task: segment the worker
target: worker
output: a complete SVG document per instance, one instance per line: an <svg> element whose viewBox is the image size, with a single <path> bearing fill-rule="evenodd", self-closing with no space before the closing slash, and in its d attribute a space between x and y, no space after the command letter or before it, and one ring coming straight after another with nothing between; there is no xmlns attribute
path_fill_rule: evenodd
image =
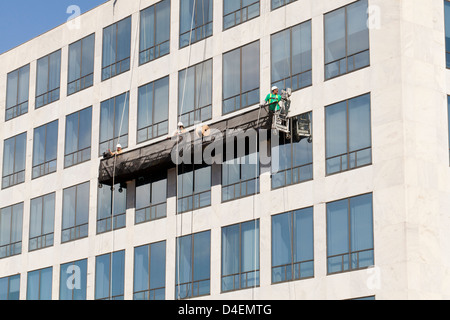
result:
<svg viewBox="0 0 450 320"><path fill-rule="evenodd" d="M109 150L103 153L103 158L106 159L113 157L114 155L118 155L122 153L122 147L119 143L116 147L116 151L112 152L111 149L107 149Z"/></svg>
<svg viewBox="0 0 450 320"><path fill-rule="evenodd" d="M186 132L184 125L182 122L179 122L177 126L177 130L173 133L173 137L174 136L180 135Z"/></svg>
<svg viewBox="0 0 450 320"><path fill-rule="evenodd" d="M278 88L275 86L273 86L270 93L267 95L265 100L266 102L269 106L269 111L273 112L277 112L281 109L280 108L279 102L281 101L281 97L278 93Z"/></svg>

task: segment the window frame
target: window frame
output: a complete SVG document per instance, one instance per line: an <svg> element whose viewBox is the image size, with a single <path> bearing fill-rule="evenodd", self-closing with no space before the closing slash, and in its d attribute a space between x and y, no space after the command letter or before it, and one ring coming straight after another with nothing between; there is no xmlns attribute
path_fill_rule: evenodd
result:
<svg viewBox="0 0 450 320"><path fill-rule="evenodd" d="M203 231L178 237L177 236L175 246L176 244L175 267L175 300L182 300L200 297L209 296L211 293L211 229ZM209 234L209 278L206 279L194 280L195 268L195 236L202 234ZM190 267L192 281L183 283L177 283L180 282L178 274L180 273L179 267L180 263L181 251L181 245L180 240L184 238L190 238L191 245L190 250L191 262ZM209 292L204 294L200 294L200 283L208 281L209 287ZM181 297L179 287L181 287L186 285L189 290L189 294L187 296ZM197 285L197 294L194 294L196 283Z"/></svg>
<svg viewBox="0 0 450 320"><path fill-rule="evenodd" d="M39 178L57 172L58 141L59 119L55 120L45 124L33 129L33 142L32 173L32 181ZM36 144L38 141L36 138L36 131L45 127L44 142L44 162L35 165L34 162L35 162L37 149ZM55 158L53 159L47 160L47 145L48 139L49 135L47 134L48 130L48 126L52 125L56 124L56 128L57 136L55 137L51 137L49 139L56 138L55 145L56 146L55 153ZM52 165L54 165L54 169L51 168ZM36 169L38 173L35 174Z"/></svg>
<svg viewBox="0 0 450 320"><path fill-rule="evenodd" d="M21 67L8 73L7 76L7 80L5 100L5 122L9 121L27 113L29 109L29 100L30 78L30 64ZM16 104L9 107L7 106L8 98L8 93L11 83L10 85L9 76L16 72L17 72L17 83L15 84L17 89L16 98L15 96ZM21 90L20 82L21 76L23 72L28 72L27 91L27 100L23 102L19 103L19 94ZM12 109L12 116L8 118L8 112ZM26 103L26 111L21 109L24 108ZM26 67L27 71L23 71Z"/></svg>
<svg viewBox="0 0 450 320"><path fill-rule="evenodd" d="M4 140L3 147L3 151L2 178L2 190L4 190L23 183L25 182L26 162L27 154L26 156L27 146L27 131L24 132L17 135ZM5 175L4 170L5 172L5 161L6 153L4 152L6 144L6 142L12 140L10 139L14 139L14 156L13 173L11 174ZM15 168L17 163L16 159L17 143L17 138L22 137L20 136L24 135L24 160L23 158L24 165L24 169L16 172ZM8 179L9 183L5 187L4 179ZM11 177L13 181L11 184ZM18 182L14 182L16 180ZM23 176L23 178L20 177Z"/></svg>
<svg viewBox="0 0 450 320"><path fill-rule="evenodd" d="M135 219L134 224L137 225L142 224L148 222L159 220L167 218L167 202L169 191L168 179L168 175L167 171L165 171L159 175L150 177L146 179L144 177L142 181L136 180L135 203ZM137 208L137 198L138 194L137 189L142 186L148 185L150 183L150 206L141 207ZM153 203L153 184L159 182L165 180L166 185L165 192L166 197L164 202ZM143 210L145 214L145 219L138 222L138 213L142 212ZM158 215L158 209L164 204L164 215ZM153 214L153 209L155 209L154 218L152 218ZM147 217L151 217L148 220Z"/></svg>
<svg viewBox="0 0 450 320"><path fill-rule="evenodd" d="M126 228L126 217L127 203L126 196L127 198L126 187L122 188L122 184L117 184L113 186L115 187L104 186L101 188L97 188L97 205L96 228L96 235L104 234L109 232ZM108 204L110 213L112 210L112 214L106 218L99 218L100 210L100 194L102 190L106 190L110 188L111 194L110 198L111 202ZM113 199L117 199L118 195L114 193L118 191L120 193L124 192L125 192L124 199L125 212L115 213L115 208L111 209L112 203L112 198L113 194L115 194ZM103 231L99 231L99 225L104 223L102 222L106 223ZM117 201L114 201L114 206L117 206ZM120 188L124 191L120 192Z"/></svg>
<svg viewBox="0 0 450 320"><path fill-rule="evenodd" d="M122 257L120 256L117 258L122 258L123 256L123 261L120 261L125 268L126 259L125 250L120 250L118 251L112 252L96 256L95 259L95 263L94 286L94 300L111 300L109 301L118 300L123 300L125 293L125 270L120 276L122 281L124 285L122 288L122 294L120 295L112 296L112 285L114 274L114 270L113 263L114 255L123 255ZM108 273L108 297L97 298L97 294L98 282L97 284L98 259L109 255L109 268L107 269Z"/></svg>
<svg viewBox="0 0 450 320"><path fill-rule="evenodd" d="M255 0L250 4L244 7L243 6L243 0L240 0L240 8L234 11L225 14L225 0L222 1L223 19L222 17L223 25L223 31L228 30L234 27L242 24L246 22L254 19L259 17L261 13L261 5L260 0ZM248 18L248 14L249 7L256 5L254 4L258 4L258 13L257 15L250 18ZM227 16L232 16L230 15L234 15L234 19L235 23L227 27L225 27L225 20ZM237 22L237 18L238 12L240 15L240 22ZM244 11L246 11L246 15L247 19L243 20L244 15Z"/></svg>
<svg viewBox="0 0 450 320"><path fill-rule="evenodd" d="M6 301L20 300L20 274L16 274L16 275L7 276L2 278L0 278L0 284L2 280L7 281L6 288L6 293L7 297ZM11 282L17 279L18 281L18 286L19 284L18 290L17 292L11 291ZM13 299L14 297L15 296L11 297L13 294L17 294L16 299Z"/></svg>
<svg viewBox="0 0 450 320"><path fill-rule="evenodd" d="M60 93L61 85L61 72L62 54L61 49L59 49L37 60L36 74L35 103L35 110L39 109L56 101L60 100L61 91ZM43 59L48 59L47 64L48 62L47 73L47 91L38 95L39 77L39 62L45 60ZM57 73L58 73L59 83L58 87L54 88L50 88L51 61L51 57L56 54L59 54L58 59L59 57L59 63ZM42 104L38 103L38 100L42 97L43 101Z"/></svg>
<svg viewBox="0 0 450 320"><path fill-rule="evenodd" d="M26 300L31 300L30 295L29 297L30 289L29 285L30 283L30 274L34 274L38 272L39 274L39 286L38 291L39 289L38 295L38 299L36 300L41 300L42 282L42 272L46 272L49 271L51 276L50 277L51 282L50 283L50 300L52 299L53 291L53 267L46 267L48 268L37 269L39 270L28 271L27 276L27 295Z"/></svg>
<svg viewBox="0 0 450 320"><path fill-rule="evenodd" d="M188 31L182 32L181 27L182 27L181 18L183 13L180 12L179 22L178 43L178 49L180 50L187 47L191 46L191 45L206 39L214 35L214 0L201 0L203 5L203 1L210 1L211 10L213 13L210 21L206 22L199 26L196 26L197 16L196 14L199 3L194 0L195 8L193 13L193 17L189 17L189 21L193 21L192 26L192 35L190 27ZM210 24L211 26L211 34L206 35L203 37L197 38L197 30L200 30L207 29ZM191 35L188 44L182 45L181 41L181 37L187 34ZM179 5L180 11L182 7L181 5L181 1L188 1L186 0L180 0ZM191 27L191 22L190 25Z"/></svg>
<svg viewBox="0 0 450 320"><path fill-rule="evenodd" d="M54 246L54 224L55 220L56 198L56 192L48 194L31 199L30 208L30 215L29 220L30 218L29 232L28 251L31 252L37 251L46 248ZM32 238L31 235L32 207L34 201L41 201L41 210L40 215L41 213L41 234L37 236ZM53 228L53 232L45 234L43 233L44 223L44 208L45 198L49 197L53 195L53 217L52 222ZM36 239L37 243L37 247L35 249L31 249L31 241ZM47 237L51 237L51 244L47 244ZM38 245L44 241L44 244Z"/></svg>
<svg viewBox="0 0 450 320"><path fill-rule="evenodd" d="M139 27L140 35L143 31L143 27L142 22L145 11L153 9L154 13L154 22L153 27L154 39L154 45L146 49L142 49L142 40L140 37L139 46L139 66L144 65L148 63L156 60L162 57L170 54L170 41L171 19L170 15L171 11L171 4L172 6L171 0L162 0L140 11L139 20L140 22ZM169 39L166 40L160 43L156 43L156 35L158 31L157 25L156 13L159 7L164 1L168 1L169 5L169 21L168 25ZM153 55L154 59L148 58L150 59L142 59L145 61L142 61L141 57L144 53L147 57L147 53L151 50L154 52ZM168 44L168 52L164 52L161 55L161 48L164 44ZM157 47L159 54L156 56Z"/></svg>
<svg viewBox="0 0 450 320"><path fill-rule="evenodd" d="M368 269L375 265L375 252L374 229L374 210L373 191L368 193L362 194L341 199L331 201L326 203L326 249L327 251L326 256L327 272L327 276L346 273L361 270ZM372 225L372 235L371 239L372 243L372 248L356 251L352 251L351 245L352 231L351 215L352 217L350 202L353 198L354 199L362 197L371 195L371 201L370 205L372 220L371 227ZM348 250L346 253L335 255L329 256L328 250L329 246L329 239L328 235L330 224L328 217L328 205L343 201L347 201L347 209L348 229L347 238L348 244ZM359 265L359 254L362 252L366 252L371 250L373 257L373 264L370 266L352 268L352 261L351 257L353 254L357 254L358 260L357 264ZM329 267L329 259L332 258L337 257L342 255L341 271L330 272ZM344 260L343 262L345 256L348 256L348 270L344 270Z"/></svg>
<svg viewBox="0 0 450 320"><path fill-rule="evenodd" d="M210 58L201 62L178 71L178 92L177 115L178 121L183 123L185 128L191 127L198 123L201 123L205 121L211 120L213 116L213 87L214 83L213 62L213 58ZM211 90L210 94L211 98L210 104L203 106L198 106L200 99L197 95L197 67L202 66L202 73L204 73L204 67L206 63L211 63L211 78L209 82L211 83ZM190 70L193 70L194 84L194 107L192 111L185 112L182 114L180 114L181 110L180 109L181 107L185 107L185 105L180 105L180 99L183 99L183 92L180 92L180 85L185 85L185 78L187 82L187 75ZM202 116L202 111L209 108L211 117L203 119ZM187 115L188 117L188 122L184 121L184 117ZM200 115L200 119L197 118L197 113L201 114ZM185 77L182 79L182 73L185 73ZM193 119L191 122L191 113ZM203 85L200 83L200 87ZM201 76L203 79L203 74ZM185 96L187 94L184 92Z"/></svg>
<svg viewBox="0 0 450 320"><path fill-rule="evenodd" d="M115 150L118 143L122 144L122 149L128 148L129 140L129 125L130 99L130 92L128 91L123 93L103 101L100 104L100 116L99 123L100 121L99 130L99 157L101 157L106 150L102 151L101 146L107 142L109 147L111 142L114 145L109 149ZM112 100L114 104L114 111L112 116L113 130L112 137L114 138L103 141L101 140L102 130L102 104L107 102L111 103ZM120 132L121 136L116 136L115 128L116 126L116 119L115 115L117 110L117 99L122 96L125 96L125 101L124 106L119 106L119 108L125 108L122 110L124 121L122 127L125 123L125 116L127 119L127 133Z"/></svg>
<svg viewBox="0 0 450 320"><path fill-rule="evenodd" d="M66 284L68 279L74 275L70 276L63 283L63 268L73 266L77 267L81 269L81 267L77 264L85 263L86 273L84 274L80 274L81 279L86 280L81 283L81 286L83 286L79 289L75 288L66 290L71 291L71 299L63 299L73 301L78 300L86 300L87 292L87 270L88 266L87 265L88 259L86 258L84 259L83 259L66 263L62 263L60 266L59 289L59 298L61 301L62 292L63 284L65 285ZM84 297L84 299L74 299L75 290L79 290L83 292L82 293Z"/></svg>
<svg viewBox="0 0 450 320"><path fill-rule="evenodd" d="M84 90L94 85L94 69L95 62L94 64L95 56L95 32L69 45L68 51L68 55L67 88L67 96L70 96L74 94ZM76 44L80 41L80 78L70 81L69 82L70 74L70 52L71 54L70 47ZM93 61L92 66L92 71L86 75L82 76L83 64L83 58L84 48L83 44L89 37L93 37L92 57ZM74 82L77 88L72 92L70 91L70 87ZM91 84L89 84L89 79L87 86L86 83L87 78L93 78L90 80ZM80 83L79 88L78 87L78 82Z"/></svg>
<svg viewBox="0 0 450 320"><path fill-rule="evenodd" d="M176 208L177 206L176 216L184 213L193 211L198 210L212 206L212 186L213 178L212 165L202 164L201 165L197 164L185 164L183 163L177 166L183 168L186 166L190 167L186 171L182 169L178 171L177 179L176 184L177 182L177 203ZM210 168L210 173L209 190L196 193L195 190L195 182L196 180L195 175L195 171L205 168ZM183 175L190 172L194 173L193 174L192 187L192 193L186 196L179 197L180 193L179 186L180 181L179 180L180 175ZM194 204L195 197L198 196L199 206L201 200L200 196L209 193L209 204L203 206L195 207ZM179 211L180 209L180 201L188 198L192 198L192 208L183 211Z"/></svg>
<svg viewBox="0 0 450 320"><path fill-rule="evenodd" d="M372 96L370 92L363 94L325 106L324 110L325 128L325 164L326 176L330 176L362 168L373 165L373 146L372 115ZM368 95L369 99L369 119L370 141L370 147L365 148L352 151L349 150L350 146L350 134L349 130L350 126L349 115L349 101L359 98L363 97ZM345 153L331 157L327 157L327 145L328 147L327 138L327 108L337 105L344 102L346 103L346 141L347 149ZM366 150L370 150L370 157L371 159L369 163L358 166L350 167L351 154L355 154L355 161L357 164L357 153ZM327 164L329 160L333 159L341 157L340 164L341 170L332 173L328 173ZM347 156L347 169L342 169L343 165L342 157Z"/></svg>
<svg viewBox="0 0 450 320"><path fill-rule="evenodd" d="M315 267L314 244L314 208L315 207L312 206L277 214L271 216L271 280L271 284L277 284L295 281L298 281L315 278L315 272L314 267ZM273 226L274 218L283 215L289 215L289 229L293 231L290 234L290 242L291 248L290 257L291 263L285 265L275 266L273 264L274 245L274 241ZM312 255L313 255L312 260L307 260L296 262L294 262L294 247L296 243L295 240L297 233L298 229L295 228L295 216L299 214L304 214L304 212L309 213L305 210L311 210L311 218L312 228L311 233L312 237L311 241L313 246ZM285 268L285 280L274 282L274 269L278 268L283 267ZM307 263L312 263L312 276L301 277L301 265ZM291 267L291 273L292 277L288 280L287 273L287 266ZM298 265L299 271L299 275L298 279L295 275L297 270L294 271L294 267Z"/></svg>
<svg viewBox="0 0 450 320"><path fill-rule="evenodd" d="M259 151L255 151L257 152L251 153L246 152L245 156L237 157L235 156L232 162L239 161L239 181L235 183L228 184L224 184L224 166L229 164L225 163L228 161L223 161L221 167L222 189L221 195L222 203L226 203L232 201L249 197L254 196L260 194L260 185L261 165ZM242 159L249 157L249 162L254 154L256 154L257 162L256 166L258 170L257 177L249 179L243 180L242 176L243 174L243 165L251 165L246 163L241 163ZM234 194L236 194L236 187L239 187L239 196L224 200L224 188L229 188L233 186ZM248 193L248 190L243 196L242 191L242 186L245 185L247 191L249 183L256 185L254 193ZM233 163L232 165L238 165Z"/></svg>
<svg viewBox="0 0 450 320"><path fill-rule="evenodd" d="M110 25L103 28L102 39L102 49L101 82L106 81L126 72L128 72L132 68L131 63L131 55L132 33L132 16L130 15ZM124 21L129 19L130 27L129 41L130 43L130 52L128 53L128 57L121 60L117 61L119 40L119 24ZM114 62L106 66L104 65L105 55L105 30L111 28L115 27L114 34L115 43L115 47ZM122 68L122 63L128 64L128 67ZM107 76L105 76L105 69L109 69L109 72ZM110 71L114 68L115 71L114 74ZM119 72L117 72L117 66L119 66Z"/></svg>
<svg viewBox="0 0 450 320"><path fill-rule="evenodd" d="M323 40L324 46L324 81L327 81L367 68L371 66L370 51L370 30L368 27L368 38L369 48L358 52L348 56L348 16L347 11L348 7L360 1L369 1L367 0L356 0L347 4L328 12L323 14L323 24L324 36ZM336 11L344 9L344 13L345 17L344 19L345 27L345 55L344 57L327 63L326 60L326 48L327 50L325 32L326 34L326 22L325 16ZM368 64L362 67L358 68L354 68L348 72L349 59L365 52L368 52ZM339 73L337 76L327 77L327 65L329 65L343 60L346 59L345 67L346 65L346 73ZM355 64L355 59L353 59L353 64ZM341 66L339 63L339 72Z"/></svg>
<svg viewBox="0 0 450 320"><path fill-rule="evenodd" d="M3 215L5 210L9 210L10 225L9 232L9 241L6 245L1 245L0 249L5 248L5 256L0 256L0 260L15 256L22 254L23 235L22 237L23 229L24 206L24 202L20 202L15 204L4 207L0 209L0 232L1 230L1 223L2 219L1 219ZM21 241L12 242L16 232L19 237ZM21 212L16 212L17 215L21 215L18 217L12 216L15 214L15 209ZM17 218L19 220L17 225L14 223ZM15 228L13 228L15 224Z"/></svg>
<svg viewBox="0 0 450 320"><path fill-rule="evenodd" d="M285 88L287 79L291 84L290 88L291 88L293 92L301 90L313 86L313 75L312 71L313 67L312 58L313 54L312 39L312 21L313 20L309 19L293 26L287 28L274 33L270 35L270 59L271 71L274 67L273 62L273 36L277 35L281 33L289 31L289 46L290 50L289 57L289 77L275 81L273 81L272 76L272 70L271 73L271 86L278 85L276 86ZM309 23L310 32L311 38L310 47L311 45L311 69L306 70L299 73L293 74L292 70L293 68L293 47L292 43L293 39L293 29L297 27L301 27ZM311 81L308 85L302 86L301 85L302 76L309 73ZM292 84L294 78L296 78L299 85L297 89L292 89ZM278 84L283 81L284 85L282 87Z"/></svg>
<svg viewBox="0 0 450 320"><path fill-rule="evenodd" d="M90 194L90 181L87 181L64 189L63 190L63 197L62 201L63 205L62 210L61 238L61 244L68 243L86 238L89 236L89 229L88 231L89 223L89 219L88 217L87 222L79 225L77 225L76 220L78 213L77 207L78 199L78 188L86 185L88 189L88 195ZM75 188L75 200L74 198L75 206L74 210L75 218L75 222L73 226L64 229L64 193L68 190L72 189ZM72 237L71 232L73 230L79 234L82 232L81 228L86 228L86 235L80 236L80 235ZM69 230L69 240L64 241L64 231L66 231ZM87 214L89 218L89 211L90 205L89 200L90 200L88 196L88 201L87 206L88 210Z"/></svg>
<svg viewBox="0 0 450 320"><path fill-rule="evenodd" d="M239 50L240 59L239 72L239 76L240 82L239 87L239 94L229 97L225 98L224 95L225 74L226 73L222 72L222 115L228 115L238 111L244 110L253 106L260 103L261 77L261 57L260 59L261 51L261 44L259 39L239 47L223 53L222 56L222 70L225 70L225 56L235 51ZM245 92L243 92L243 54L242 52L245 47L255 44L258 43L258 68L257 66L259 80L258 81L258 87ZM233 111L225 112L225 101L238 98L239 98L239 106L238 108L235 100ZM251 93L257 91L258 100L256 103L250 104L248 102L248 95ZM243 96L246 96L247 103L243 105L242 103L243 99L242 100Z"/></svg>
<svg viewBox="0 0 450 320"><path fill-rule="evenodd" d="M136 129L136 136L137 144L141 144L150 141L154 140L168 134L169 120L169 113L170 105L169 101L170 95L170 78L168 74L167 76L160 78L138 87L138 97L137 112L139 116L139 111L141 107L141 103L140 90L142 90L146 87L152 85L152 124L142 128L139 128L139 121L137 122ZM155 99L155 86L157 82L165 80L167 78L168 87L167 88L167 99L168 103L167 106L167 110L168 116L166 120L158 122L155 122L155 112L156 108ZM139 138L139 132L143 131L146 130L147 134L146 133L147 139L140 141ZM157 134L161 131L159 130L160 126L164 126L166 124L167 127L166 130L162 130L161 134ZM153 134L156 127L156 135ZM151 136L150 138L149 130L151 130Z"/></svg>
<svg viewBox="0 0 450 320"><path fill-rule="evenodd" d="M91 160L92 146L92 114L93 106L90 106L76 112L66 115L65 127L64 158L64 169L72 167ZM77 151L67 154L67 130L69 117L73 116L77 115L78 119L77 136ZM90 133L89 131L90 139L90 146L86 148L80 149L80 132L81 112L87 112L89 109L90 115ZM73 164L67 164L66 161L69 156L73 160L69 163ZM76 161L80 158L85 160ZM89 158L85 158L86 155Z"/></svg>
<svg viewBox="0 0 450 320"><path fill-rule="evenodd" d="M275 0L271 0L271 11L273 11L280 8L288 5L293 2L295 2L298 0L282 0L283 2L284 3L280 5L277 7L275 9L273 5L274 1Z"/></svg>
<svg viewBox="0 0 450 320"><path fill-rule="evenodd" d="M166 278L166 268L167 248L167 244L166 240L148 244L136 247L134 247L134 255L133 278L133 300L152 300L156 300L157 291L164 290L164 299L166 292L165 280L164 283L164 287L155 288L151 289L151 280L152 268L151 270L152 261L151 257L152 247L155 245L162 245L164 242L164 252L165 258L163 262L164 266L163 271L164 269L164 275ZM149 290L140 291L136 291L136 249L141 249L147 247L148 257L148 286ZM149 299L136 299L136 295L142 294L149 297ZM150 294L153 295L153 299L150 299Z"/></svg>
<svg viewBox="0 0 450 320"><path fill-rule="evenodd" d="M260 218L256 219L242 222L226 226L221 227L221 274L220 278L221 282L220 287L220 292L223 293L233 292L252 288L256 288L260 287L261 274L261 257L260 253L261 249L261 229ZM223 275L224 269L224 257L223 251L224 235L224 229L235 226L239 226L239 252L237 253L239 256L239 272L234 274L227 275ZM258 268L250 271L242 272L242 225L248 223L253 223L254 227L253 232L256 232L256 227L258 231L258 238L256 242L258 245L258 258L259 258L257 262ZM237 275L239 278L239 288L235 288L236 282L237 281L233 280L233 289L225 291L223 287L223 279L227 277L236 277ZM252 286L248 286L242 287L242 278L245 274L246 278L246 282L248 282L248 274L255 274L257 278L257 284Z"/></svg>

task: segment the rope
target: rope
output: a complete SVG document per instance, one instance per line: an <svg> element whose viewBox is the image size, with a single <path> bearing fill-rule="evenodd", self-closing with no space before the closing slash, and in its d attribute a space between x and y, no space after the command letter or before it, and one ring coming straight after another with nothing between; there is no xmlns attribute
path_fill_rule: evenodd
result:
<svg viewBox="0 0 450 320"><path fill-rule="evenodd" d="M182 100L180 114L181 116L183 113L184 103L187 78L188 69L190 64L192 47L191 45L192 41L192 37L194 20L195 16L196 0L193 0L193 7L192 14L190 31L189 40L188 64L185 69ZM180 299L180 255L178 243L177 244L177 277L178 281L177 286L178 286L177 293L177 297L179 301ZM176 223L176 234L181 237L183 233L183 214L181 214L180 221L180 235L178 232L178 223ZM176 180L177 178L176 187L177 198L179 193L178 187L179 171L179 164L176 164ZM191 229L192 231L194 205L192 206L191 219ZM180 139L177 138L177 145L176 143L177 151L177 156L179 156L179 143ZM193 173L193 179L194 177L194 171ZM178 199L177 201L177 207L178 205ZM194 188L194 182L193 185Z"/></svg>
<svg viewBox="0 0 450 320"><path fill-rule="evenodd" d="M112 269L114 253L115 243L114 215L115 197L115 181L117 157L117 153L114 153L113 170L112 183L111 192L112 190L111 199L111 221L112 243L112 250L110 262L110 291L109 295L112 300L112 290L113 284ZM137 45L138 43L137 39L139 28L139 22L135 33L136 34L135 39L134 47L132 56L130 58L130 64L131 72L130 77L129 90L126 94L122 110L121 123L120 122L119 132L117 140L117 144L120 144L121 132L123 127L123 123L125 111L125 107L129 96L129 93L131 89L134 71L133 64L133 58L135 57ZM115 8L116 0L113 4L113 21L115 16ZM139 5L139 9L141 8L142 0L140 0ZM110 92L112 89L112 82L110 82ZM115 139L113 138L113 144ZM112 47L111 50L112 53Z"/></svg>

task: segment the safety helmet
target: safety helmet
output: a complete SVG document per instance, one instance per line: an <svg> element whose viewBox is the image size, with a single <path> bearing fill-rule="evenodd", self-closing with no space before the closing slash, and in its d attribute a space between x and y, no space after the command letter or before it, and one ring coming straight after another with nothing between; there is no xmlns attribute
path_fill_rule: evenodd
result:
<svg viewBox="0 0 450 320"><path fill-rule="evenodd" d="M271 90L271 91L278 90L278 87L277 86L273 86Z"/></svg>
<svg viewBox="0 0 450 320"><path fill-rule="evenodd" d="M181 122L179 122L178 125L178 127L184 127L183 123Z"/></svg>
<svg viewBox="0 0 450 320"><path fill-rule="evenodd" d="M117 148L117 149L121 148L120 149L123 147L119 144L118 143Z"/></svg>

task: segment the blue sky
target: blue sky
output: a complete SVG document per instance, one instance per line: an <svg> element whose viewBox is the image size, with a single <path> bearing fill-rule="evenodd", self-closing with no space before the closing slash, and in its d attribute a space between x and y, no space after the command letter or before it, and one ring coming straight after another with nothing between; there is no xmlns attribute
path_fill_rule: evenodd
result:
<svg viewBox="0 0 450 320"><path fill-rule="evenodd" d="M81 14L109 0L0 0L0 54L5 52L67 21L73 14L73 12L67 13L68 7L72 5L76 5L80 8Z"/></svg>

